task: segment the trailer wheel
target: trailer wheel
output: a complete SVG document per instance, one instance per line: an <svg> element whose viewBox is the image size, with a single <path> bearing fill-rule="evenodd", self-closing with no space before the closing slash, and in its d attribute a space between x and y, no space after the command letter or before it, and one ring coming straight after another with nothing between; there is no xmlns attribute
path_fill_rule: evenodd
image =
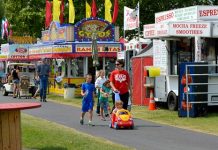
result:
<svg viewBox="0 0 218 150"><path fill-rule="evenodd" d="M178 102L176 94L174 92L170 92L168 95L167 101L168 109L174 111L178 109Z"/></svg>
<svg viewBox="0 0 218 150"><path fill-rule="evenodd" d="M7 92L5 87L3 87L2 92L3 97L4 96L8 96L8 92Z"/></svg>

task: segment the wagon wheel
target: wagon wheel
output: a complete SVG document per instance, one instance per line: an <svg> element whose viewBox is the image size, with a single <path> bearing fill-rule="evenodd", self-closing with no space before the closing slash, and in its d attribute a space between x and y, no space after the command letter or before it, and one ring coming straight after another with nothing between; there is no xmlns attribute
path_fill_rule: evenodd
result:
<svg viewBox="0 0 218 150"><path fill-rule="evenodd" d="M110 122L109 127L112 128L112 122Z"/></svg>
<svg viewBox="0 0 218 150"><path fill-rule="evenodd" d="M4 96L8 96L8 92L7 92L5 87L3 87L2 92L3 97Z"/></svg>
<svg viewBox="0 0 218 150"><path fill-rule="evenodd" d="M114 124L114 128L116 129L120 129L119 128L116 122Z"/></svg>

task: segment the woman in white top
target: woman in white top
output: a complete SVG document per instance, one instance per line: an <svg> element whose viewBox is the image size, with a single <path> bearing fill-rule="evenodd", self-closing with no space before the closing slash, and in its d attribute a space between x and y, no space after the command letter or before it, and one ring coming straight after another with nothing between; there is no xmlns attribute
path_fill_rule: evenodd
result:
<svg viewBox="0 0 218 150"><path fill-rule="evenodd" d="M99 116L100 112L99 98L100 96L100 89L105 81L106 81L105 75L105 71L104 70L100 70L99 73L99 75L96 79L95 83L95 87L97 90L97 100L98 98L97 103L97 107L96 112Z"/></svg>

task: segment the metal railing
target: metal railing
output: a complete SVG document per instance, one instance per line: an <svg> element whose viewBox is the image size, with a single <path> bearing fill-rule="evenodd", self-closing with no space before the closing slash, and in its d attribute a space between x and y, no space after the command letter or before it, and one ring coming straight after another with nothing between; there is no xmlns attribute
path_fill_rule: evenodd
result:
<svg viewBox="0 0 218 150"><path fill-rule="evenodd" d="M215 67L216 71L215 72L217 72L218 64L197 64L193 65L186 65L185 71L186 81L186 86L185 84L187 91L185 92L186 96L186 103L188 107L190 103L191 104L198 104L209 103L207 99L207 101L200 101L190 102L189 99L189 95L193 95L206 94L218 94L218 89L217 92L209 92L211 91L203 92L191 92L187 89L189 89L189 86L194 86L211 85L218 85L218 81L215 83L202 83L204 82L200 83L202 82L194 83L188 83L188 77L191 76L208 76L206 77L218 76L218 73L212 73L214 72L209 73L208 72L206 73L198 74L200 73L196 74L191 74L189 73L190 67L207 67L207 68L211 67ZM187 117L189 117L189 112L190 110L187 106ZM209 102L212 103L218 103L218 101L212 101L214 102Z"/></svg>

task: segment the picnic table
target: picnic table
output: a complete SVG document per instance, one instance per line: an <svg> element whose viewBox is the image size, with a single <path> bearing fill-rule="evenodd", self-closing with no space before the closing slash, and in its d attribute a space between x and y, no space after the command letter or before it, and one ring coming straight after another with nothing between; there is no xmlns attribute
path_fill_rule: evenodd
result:
<svg viewBox="0 0 218 150"><path fill-rule="evenodd" d="M41 107L41 104L39 103L33 102L35 103L27 102L20 103L22 102L18 103L1 103L0 106L0 150L22 150L21 135L21 115L20 111L24 109L29 109L34 108Z"/></svg>

